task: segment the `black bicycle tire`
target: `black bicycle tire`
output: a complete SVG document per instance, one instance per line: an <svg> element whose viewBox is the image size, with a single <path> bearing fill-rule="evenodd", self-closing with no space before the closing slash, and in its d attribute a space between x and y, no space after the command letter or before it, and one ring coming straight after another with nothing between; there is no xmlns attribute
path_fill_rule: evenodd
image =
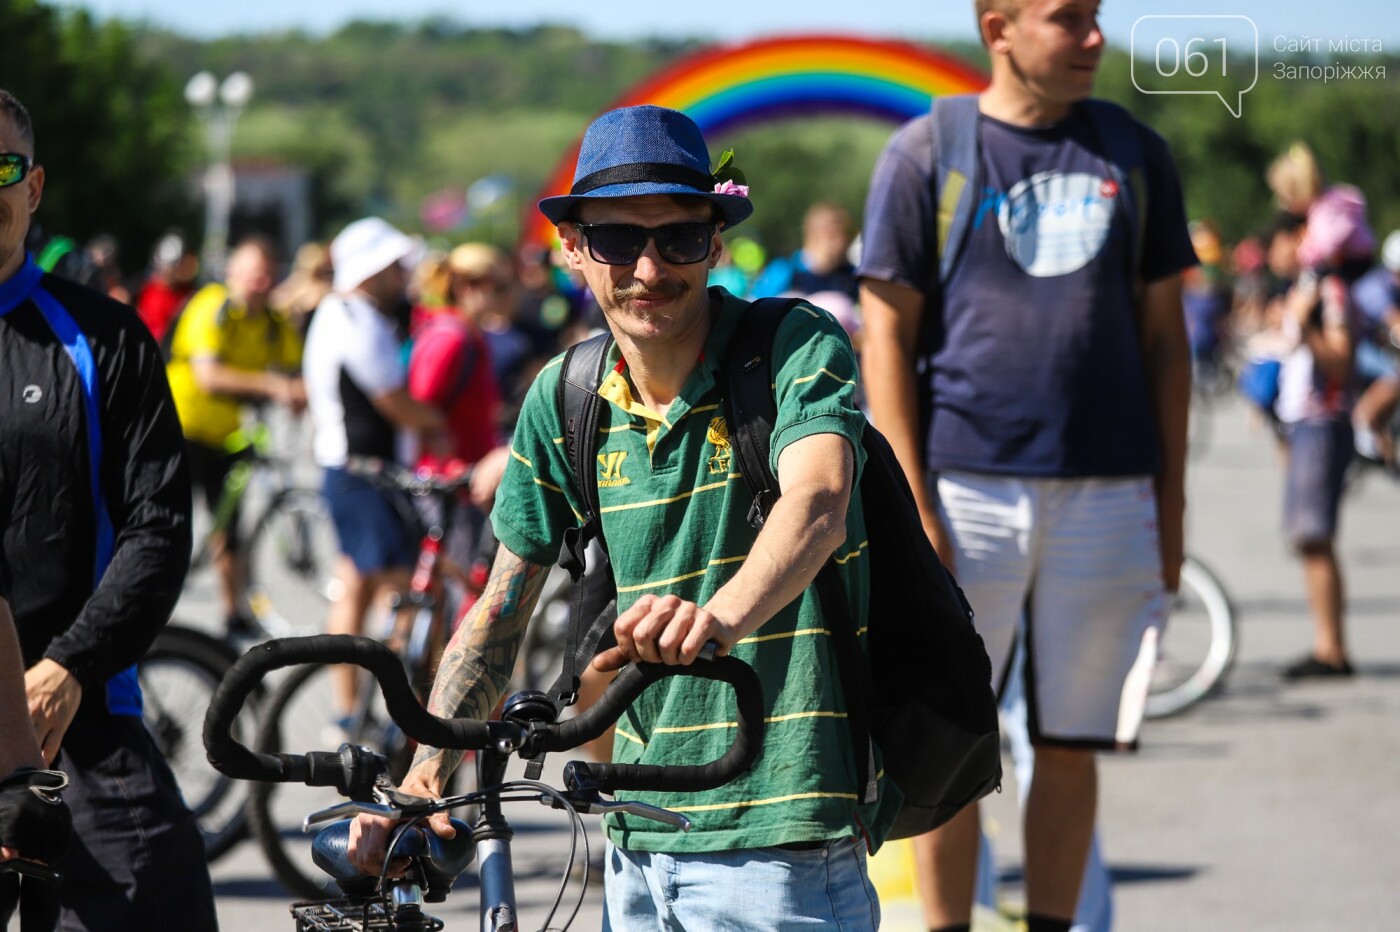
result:
<svg viewBox="0 0 1400 932"><path fill-rule="evenodd" d="M330 521L324 499L316 489L304 487L291 487L278 491L260 513L245 544L245 569L249 608L255 620L262 622L270 610L280 618L286 618L286 614L277 608L277 600L272 599L270 592L262 587L257 567L260 548L271 546L268 542L269 528L274 520L286 512L299 510L314 511ZM306 583L303 577L298 584L300 589L308 594L319 597L318 605L329 607L330 597L320 586ZM319 630L325 615L319 611L316 618L305 620L308 630L300 633L312 633L311 629ZM269 635L286 636L292 631L267 631ZM337 553L331 552L324 555L328 563L334 560ZM259 605L258 598L265 598L268 605ZM293 576L302 578L302 573L294 571ZM290 623L295 627L298 623L294 620Z"/></svg>
<svg viewBox="0 0 1400 932"><path fill-rule="evenodd" d="M153 662L173 660L183 663L206 677L210 697L238 657L233 647L202 632L176 625L168 625L161 630L138 666L138 675ZM208 862L213 863L250 835L244 805L237 806L223 825L212 831L201 822L200 829ZM216 774L215 793L202 799L193 798L188 786L180 786L187 804L198 820L202 812L222 801L229 792L248 791L236 781ZM181 740L187 742L200 760L205 760L199 730L207 702L198 707L199 717L192 729L186 728ZM158 724L155 728L147 717L147 727L169 761L168 747L164 743L168 734ZM147 682L143 683L147 715L156 702ZM170 761L178 782L181 771Z"/></svg>
<svg viewBox="0 0 1400 932"><path fill-rule="evenodd" d="M1218 576L1198 560L1188 556L1183 564L1181 585L1194 591L1206 610L1211 623L1211 644L1201 664L1192 674L1170 689L1148 694L1144 715L1148 719L1161 719L1187 711L1218 691L1234 664L1239 648L1240 628L1235 608ZM1168 620L1166 638L1170 638L1170 622Z"/></svg>

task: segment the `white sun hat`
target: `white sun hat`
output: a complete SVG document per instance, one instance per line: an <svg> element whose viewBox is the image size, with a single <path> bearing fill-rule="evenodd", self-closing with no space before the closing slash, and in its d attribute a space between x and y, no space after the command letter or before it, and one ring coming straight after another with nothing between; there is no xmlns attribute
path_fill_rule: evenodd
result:
<svg viewBox="0 0 1400 932"><path fill-rule="evenodd" d="M345 293L353 290L365 281L395 263L413 259L421 254L421 243L377 217L368 217L349 224L330 244L330 253L334 270L333 287L338 292Z"/></svg>

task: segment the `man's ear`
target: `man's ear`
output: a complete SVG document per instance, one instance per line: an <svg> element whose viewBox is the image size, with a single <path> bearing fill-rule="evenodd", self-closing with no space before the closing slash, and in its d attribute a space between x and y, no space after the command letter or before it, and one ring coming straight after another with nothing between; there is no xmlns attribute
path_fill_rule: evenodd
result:
<svg viewBox="0 0 1400 932"><path fill-rule="evenodd" d="M716 268L723 253L724 243L720 233L724 225L721 221L716 227L713 237L708 263L708 267L712 269Z"/></svg>
<svg viewBox="0 0 1400 932"><path fill-rule="evenodd" d="M578 229L572 222L565 221L557 225L557 230L561 244L561 250L568 268L574 271L581 271L583 267L582 242Z"/></svg>
<svg viewBox="0 0 1400 932"><path fill-rule="evenodd" d="M979 24L981 29L984 44L993 54L1007 54L1011 48L1007 34L1007 27L1011 25L1011 21L1003 12L992 10L983 15Z"/></svg>
<svg viewBox="0 0 1400 932"><path fill-rule="evenodd" d="M41 201L45 177L43 166L35 165L31 170L27 179L29 185L28 200L28 210L31 215L37 210Z"/></svg>

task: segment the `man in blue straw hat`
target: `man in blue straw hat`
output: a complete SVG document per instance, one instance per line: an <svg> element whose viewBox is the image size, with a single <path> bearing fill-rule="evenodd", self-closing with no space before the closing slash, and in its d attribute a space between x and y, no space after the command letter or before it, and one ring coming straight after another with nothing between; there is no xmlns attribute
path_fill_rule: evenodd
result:
<svg viewBox="0 0 1400 932"><path fill-rule="evenodd" d="M786 315L773 342L772 365L778 410L770 455L783 493L759 532L746 521L752 498L731 455L723 375L728 341L749 304L706 282L724 247L720 235L751 215L748 189L727 173L729 153L712 174L706 143L689 116L651 105L606 112L586 130L571 192L538 205L558 229L568 266L582 275L603 310L613 339L597 394L603 400L596 470L600 517L618 591L617 645L596 657L594 667L609 672L632 660L690 665L709 640L753 666L763 682L768 724L762 753L751 771L717 790L685 794L636 793L645 802L684 811L695 823L689 833L629 815L609 815L605 911L609 928L787 929L801 926L876 928L880 909L866 870L866 855L881 844L901 799L884 781L861 801L833 642L812 583L827 557L838 554L858 629L865 626L868 579L864 518L855 484L863 418L855 405L856 358L844 330L830 315L806 305ZM556 398L562 368L557 359L540 374L525 401L492 519L502 546L486 590L447 648L429 705L437 715L487 717L505 691L527 621L564 535L586 511L560 438L566 434ZM725 686L679 677L650 688L619 722L613 757L622 763L691 764L717 758L732 739L732 700ZM438 797L461 754L423 748L403 785L410 793ZM389 824L361 816L355 848L358 864L377 873ZM445 817L433 829L449 835Z"/></svg>

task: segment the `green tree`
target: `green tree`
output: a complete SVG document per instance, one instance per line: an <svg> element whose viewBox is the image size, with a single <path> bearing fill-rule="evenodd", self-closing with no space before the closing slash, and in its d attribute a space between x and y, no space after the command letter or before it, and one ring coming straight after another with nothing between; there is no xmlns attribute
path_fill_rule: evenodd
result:
<svg viewBox="0 0 1400 932"><path fill-rule="evenodd" d="M171 224L188 223L193 216L184 179L193 162L191 120L179 86L164 69L139 56L128 29L115 21L98 25L83 11L57 11L31 0L0 0L0 61L5 64L3 82L30 110L36 134L37 158L47 172L46 190L36 219L49 234L64 234L80 240L108 232L122 244L127 269L139 268L153 241Z"/></svg>

